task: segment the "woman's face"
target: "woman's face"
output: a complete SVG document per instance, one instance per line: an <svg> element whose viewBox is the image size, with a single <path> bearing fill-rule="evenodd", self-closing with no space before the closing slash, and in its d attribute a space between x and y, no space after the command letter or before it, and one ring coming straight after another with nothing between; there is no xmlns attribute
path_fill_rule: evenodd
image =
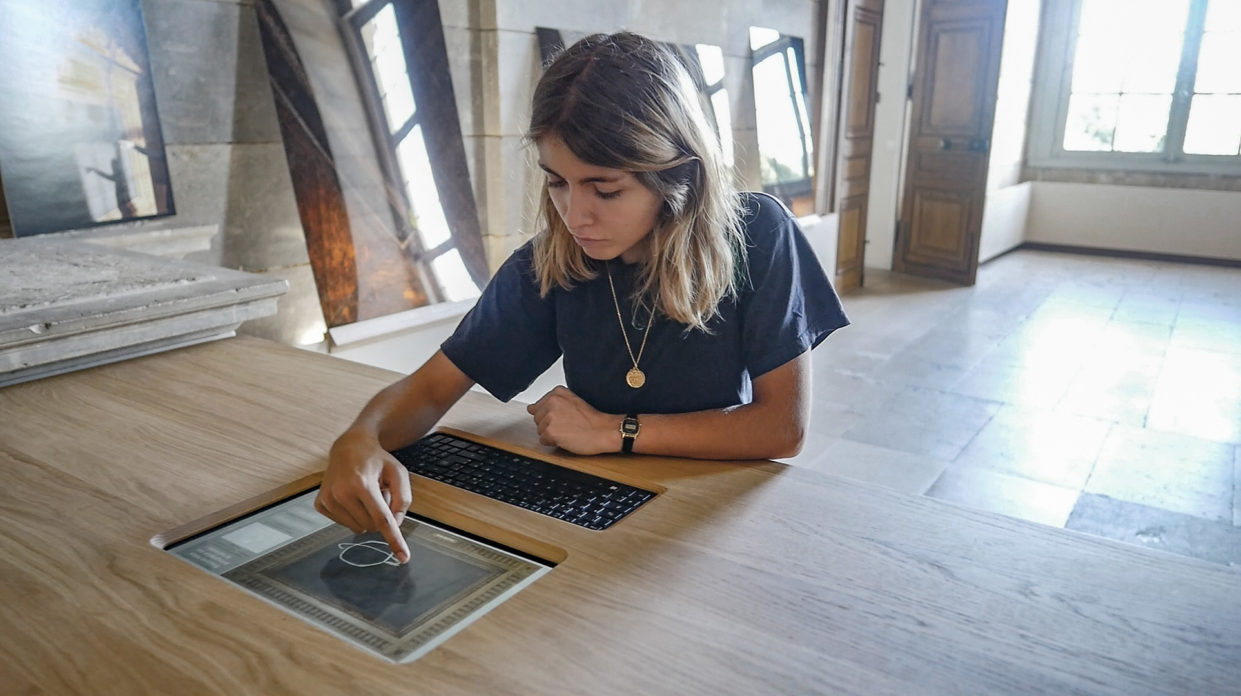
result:
<svg viewBox="0 0 1241 696"><path fill-rule="evenodd" d="M549 195L557 211L576 242L589 257L598 260L610 260L618 257L625 263L638 263L648 252L648 238L655 224L662 202L659 196L645 186L630 172L587 164L581 160L556 136L548 135L538 140L539 165L546 174Z"/></svg>

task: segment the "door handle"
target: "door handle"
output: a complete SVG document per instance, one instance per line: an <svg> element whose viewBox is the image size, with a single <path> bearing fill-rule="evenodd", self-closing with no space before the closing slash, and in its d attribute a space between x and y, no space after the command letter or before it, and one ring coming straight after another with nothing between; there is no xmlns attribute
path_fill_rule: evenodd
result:
<svg viewBox="0 0 1241 696"><path fill-rule="evenodd" d="M975 138L970 141L968 149L973 152L986 153L989 149L989 139L983 138Z"/></svg>
<svg viewBox="0 0 1241 696"><path fill-rule="evenodd" d="M941 150L952 150L952 140L945 138L941 138L939 144Z"/></svg>

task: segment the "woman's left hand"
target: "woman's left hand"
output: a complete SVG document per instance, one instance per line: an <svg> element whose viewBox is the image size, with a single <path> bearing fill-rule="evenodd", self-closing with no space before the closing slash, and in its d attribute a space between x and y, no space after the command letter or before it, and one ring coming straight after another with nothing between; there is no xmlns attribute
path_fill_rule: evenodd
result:
<svg viewBox="0 0 1241 696"><path fill-rule="evenodd" d="M620 416L601 413L564 386L557 386L527 408L535 421L542 444L556 446L574 453L586 455L620 451L621 439L619 430Z"/></svg>

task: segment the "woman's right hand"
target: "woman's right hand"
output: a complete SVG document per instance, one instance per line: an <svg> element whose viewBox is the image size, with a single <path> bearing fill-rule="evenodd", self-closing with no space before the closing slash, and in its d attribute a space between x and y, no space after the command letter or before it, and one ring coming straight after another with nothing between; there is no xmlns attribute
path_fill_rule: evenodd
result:
<svg viewBox="0 0 1241 696"><path fill-rule="evenodd" d="M377 437L363 430L351 429L342 434L331 447L329 462L314 507L322 514L358 534L370 531L380 531L400 563L408 562L411 553L399 528L412 501L408 472L393 456L383 449Z"/></svg>

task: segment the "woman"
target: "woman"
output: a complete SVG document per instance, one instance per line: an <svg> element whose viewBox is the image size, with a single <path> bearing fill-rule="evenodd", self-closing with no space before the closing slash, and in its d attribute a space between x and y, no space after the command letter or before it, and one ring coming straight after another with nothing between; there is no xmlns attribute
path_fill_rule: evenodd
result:
<svg viewBox="0 0 1241 696"><path fill-rule="evenodd" d="M409 555L398 527L411 500L407 471L387 452L418 440L475 383L507 402L563 355L566 381L528 407L543 443L584 455L620 451L687 457L749 459L794 456L800 449L809 415L810 349L847 322L837 297L788 210L767 195L737 193L687 73L672 53L640 35L622 33L587 37L566 50L548 66L535 91L529 137L545 177L541 206L544 229L503 264L473 309L435 355L411 375L378 393L334 444L316 508L356 532L380 530L403 563Z"/></svg>

